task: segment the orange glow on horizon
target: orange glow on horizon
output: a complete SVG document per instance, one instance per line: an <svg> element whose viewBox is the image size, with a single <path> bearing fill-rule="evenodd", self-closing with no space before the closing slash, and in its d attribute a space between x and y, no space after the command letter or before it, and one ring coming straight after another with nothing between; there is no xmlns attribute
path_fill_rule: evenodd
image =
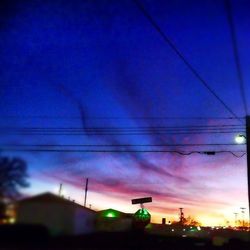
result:
<svg viewBox="0 0 250 250"><path fill-rule="evenodd" d="M211 204L208 204L203 207L184 207L184 211L185 217L191 216L195 220L199 222L203 226L235 226L235 222L234 213L236 211L237 207L228 206L215 209ZM88 194L87 206L91 204L91 208L96 211L110 208L124 212L129 213L133 213L137 211L140 205L131 205L131 199L138 197L116 197L106 194L99 193L90 191ZM153 203L146 203L145 206L151 215L151 221L154 223L162 223L162 218L166 218L166 222L171 221L171 222L179 220L179 204L171 203L160 203L154 200L153 196ZM32 192L30 192L30 196L44 192L51 192L57 194L58 192L54 183L50 183L49 191L47 182L46 184L39 180L40 181L33 181L33 185ZM70 185L64 185L64 189L67 191L67 195L78 203L83 205L84 199L84 195L83 191L78 188L74 187ZM153 208L157 203L160 208ZM246 210L244 215L248 214L248 210ZM241 215L239 212L239 220L241 220ZM248 217L245 215L245 219Z"/></svg>

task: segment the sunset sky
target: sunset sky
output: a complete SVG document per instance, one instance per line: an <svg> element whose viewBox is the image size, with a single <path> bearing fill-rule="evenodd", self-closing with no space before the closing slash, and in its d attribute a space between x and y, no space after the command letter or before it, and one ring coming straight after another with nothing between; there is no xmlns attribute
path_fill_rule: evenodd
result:
<svg viewBox="0 0 250 250"><path fill-rule="evenodd" d="M161 147L144 145L169 144L231 144L238 133L244 133L244 119L227 119L233 116L197 79L183 62L165 42L132 0L85 0L68 1L62 0L6 1L1 2L0 17L0 48L1 52L0 97L0 127L42 128L39 135L23 135L9 134L0 136L0 155L21 157L27 161L30 187L22 191L26 196L47 191L58 192L59 184L63 182L64 195L83 204L85 177L89 178L88 204L94 209L114 208L126 212L135 212L139 207L130 203L132 198L152 196L153 202L146 205L153 217L153 222L160 222L162 217L172 220L178 220L178 208L183 207L186 216L191 215L205 225L224 225L228 220L234 226L234 213L238 212L241 220L240 207L248 207L246 156L238 158L227 152L213 155L193 154L187 156L166 152L135 152L136 150L199 151L245 151L245 145L181 146L171 146ZM199 1L172 0L168 1L142 0L144 6L180 51L225 103L240 117L245 117L237 74L228 19L224 1L209 0ZM241 67L246 88L245 93L250 98L249 70L250 60L250 29L249 0L234 0L232 4ZM64 146L69 145L95 145L94 149L133 150L125 153L95 152L17 152L4 149L5 144L34 145L46 145L46 149L59 149L49 145L63 145L62 149L93 149L93 146ZM155 127L208 127L230 125L235 128L227 133L156 133L144 133L142 128ZM98 133L98 129L93 133L88 133L88 128L112 127L107 134ZM72 128L82 133L72 134L64 130ZM48 133L46 129L56 128L56 133ZM64 133L58 133L63 128Z"/></svg>

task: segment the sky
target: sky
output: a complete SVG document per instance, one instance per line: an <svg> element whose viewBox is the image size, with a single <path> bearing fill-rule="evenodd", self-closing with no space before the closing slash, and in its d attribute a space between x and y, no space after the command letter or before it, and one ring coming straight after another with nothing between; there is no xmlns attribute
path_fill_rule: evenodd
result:
<svg viewBox="0 0 250 250"><path fill-rule="evenodd" d="M154 28L133 0L112 1L98 0L12 1L1 1L0 12L0 48L1 52L0 69L0 127L5 128L40 128L40 133L30 134L2 133L0 140L1 155L20 157L27 161L30 186L22 191L27 196L47 191L57 192L61 182L66 196L83 204L85 179L89 177L89 190L87 204L97 210L111 207L126 212L135 212L139 207L131 204L131 199L152 195L153 202L145 205L152 215L152 220L159 223L164 216L168 220L178 220L178 208L183 207L186 216L190 215L205 225L223 225L228 221L234 225L234 212L240 213L240 207L248 207L246 156L236 157L229 153L218 153L212 156L201 154L182 155L168 152L134 152L138 150L159 150L158 146L144 146L160 144L219 144L234 143L234 137L239 133L244 133L244 119L236 119L201 83ZM224 1L213 0L195 1L174 0L166 1L141 0L146 9L187 60L225 103L239 117L245 117L229 24ZM250 29L249 2L245 0L233 1L231 3L246 97L249 110L250 78L248 67L250 61ZM132 152L19 152L6 149L5 145L47 145L46 149L59 149L49 145L65 145L60 149L93 149L93 146L64 146L69 145L93 145L99 150L128 150ZM185 134L157 133L159 129L169 127L174 128L192 126L217 126L230 125L235 126L234 132ZM179 145L159 149L181 151L245 151L245 146L220 146L186 147ZM157 127L153 132L144 133L143 129ZM109 128L107 135L100 132L100 128Z"/></svg>

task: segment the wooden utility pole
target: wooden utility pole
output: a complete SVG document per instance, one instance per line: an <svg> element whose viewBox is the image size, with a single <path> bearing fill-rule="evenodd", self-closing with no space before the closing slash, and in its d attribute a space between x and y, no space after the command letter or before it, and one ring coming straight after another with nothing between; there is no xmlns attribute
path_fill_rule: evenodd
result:
<svg viewBox="0 0 250 250"><path fill-rule="evenodd" d="M237 226L237 217L238 213L234 213L235 217L235 229Z"/></svg>
<svg viewBox="0 0 250 250"><path fill-rule="evenodd" d="M62 183L60 183L59 190L59 196L62 196Z"/></svg>
<svg viewBox="0 0 250 250"><path fill-rule="evenodd" d="M250 116L246 116L246 140L247 156L247 172L248 188L248 206L249 210L248 217L248 223L250 223Z"/></svg>
<svg viewBox="0 0 250 250"><path fill-rule="evenodd" d="M85 191L84 205L85 208L86 206L87 199L88 185L88 178L86 178Z"/></svg>

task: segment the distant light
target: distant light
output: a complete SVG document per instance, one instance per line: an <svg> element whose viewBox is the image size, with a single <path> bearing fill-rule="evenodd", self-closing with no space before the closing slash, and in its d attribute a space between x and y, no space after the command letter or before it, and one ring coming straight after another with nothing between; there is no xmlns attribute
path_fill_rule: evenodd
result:
<svg viewBox="0 0 250 250"><path fill-rule="evenodd" d="M200 226L197 226L198 231L202 231L201 230Z"/></svg>
<svg viewBox="0 0 250 250"><path fill-rule="evenodd" d="M190 226L190 230L191 229L194 227Z"/></svg>
<svg viewBox="0 0 250 250"><path fill-rule="evenodd" d="M101 214L102 217L109 218L118 218L120 214L119 213L118 211L111 209L106 209L108 210L104 210Z"/></svg>
<svg viewBox="0 0 250 250"><path fill-rule="evenodd" d="M115 217L114 213L110 212L105 216L111 218Z"/></svg>
<svg viewBox="0 0 250 250"><path fill-rule="evenodd" d="M10 218L9 221L10 224L12 224L16 222L15 218Z"/></svg>
<svg viewBox="0 0 250 250"><path fill-rule="evenodd" d="M183 231L186 231L186 229L183 229Z"/></svg>
<svg viewBox="0 0 250 250"><path fill-rule="evenodd" d="M244 144L246 142L246 138L245 135L241 134L238 134L235 138L235 142L238 144Z"/></svg>
<svg viewBox="0 0 250 250"><path fill-rule="evenodd" d="M62 196L65 196L69 193L67 191L63 190L62 192Z"/></svg>
<svg viewBox="0 0 250 250"><path fill-rule="evenodd" d="M174 232L176 230L173 229L170 231Z"/></svg>

